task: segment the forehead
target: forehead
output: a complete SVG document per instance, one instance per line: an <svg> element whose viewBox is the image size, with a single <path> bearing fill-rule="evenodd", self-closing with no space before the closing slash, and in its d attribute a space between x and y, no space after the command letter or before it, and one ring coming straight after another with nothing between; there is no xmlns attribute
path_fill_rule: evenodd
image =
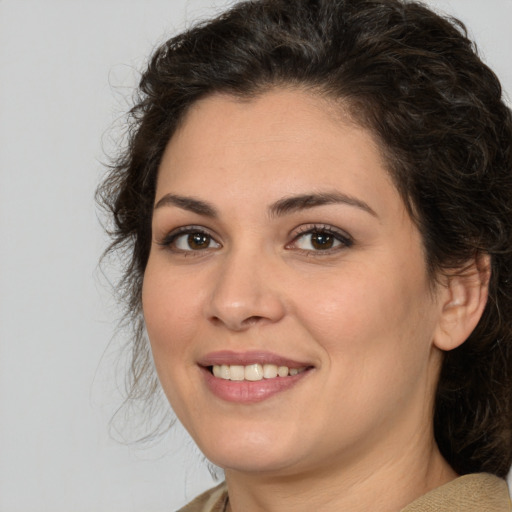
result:
<svg viewBox="0 0 512 512"><path fill-rule="evenodd" d="M315 94L298 90L276 89L250 99L241 99L226 95L213 95L194 103L168 144L159 169L157 195L170 192L189 193L194 189L213 198L227 195L250 201L264 189L268 197L330 189L353 195L359 195L363 201L372 200L378 209L382 199L391 200L397 209L403 206L387 171L378 145L371 132L354 123L343 107Z"/></svg>

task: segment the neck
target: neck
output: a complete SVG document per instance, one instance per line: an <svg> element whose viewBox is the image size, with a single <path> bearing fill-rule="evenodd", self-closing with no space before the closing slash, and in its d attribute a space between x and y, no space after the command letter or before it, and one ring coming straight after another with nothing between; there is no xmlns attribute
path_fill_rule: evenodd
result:
<svg viewBox="0 0 512 512"><path fill-rule="evenodd" d="M429 450L418 453L417 446L408 444L402 446L402 451L399 457L381 459L380 465L365 465L364 461L350 467L316 469L299 473L283 475L273 474L245 474L226 469L226 477L229 493L229 512L304 512L314 510L329 512L348 510L352 512L372 512L378 502L380 512L397 512L416 499L429 491L454 479L457 475L443 458L433 440ZM403 446L413 446L409 450Z"/></svg>

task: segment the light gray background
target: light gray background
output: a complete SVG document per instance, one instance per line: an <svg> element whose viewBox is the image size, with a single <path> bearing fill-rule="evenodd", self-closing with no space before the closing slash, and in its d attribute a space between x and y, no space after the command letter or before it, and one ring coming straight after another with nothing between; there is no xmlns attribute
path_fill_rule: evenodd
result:
<svg viewBox="0 0 512 512"><path fill-rule="evenodd" d="M173 511L212 482L198 453L179 429L148 450L115 443L108 435L108 421L119 403L118 384L113 376L118 356L118 343L109 344L118 310L95 266L106 241L96 218L93 194L102 171L105 149L109 151L120 124L115 122L127 108L138 71L154 45L191 22L228 3L223 0L0 0L0 512ZM512 97L512 0L432 0L428 3L460 17L468 24L483 53Z"/></svg>

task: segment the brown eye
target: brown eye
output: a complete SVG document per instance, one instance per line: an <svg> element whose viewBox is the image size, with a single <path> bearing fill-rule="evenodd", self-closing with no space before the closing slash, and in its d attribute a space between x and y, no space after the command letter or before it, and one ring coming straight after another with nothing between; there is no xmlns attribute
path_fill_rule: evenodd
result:
<svg viewBox="0 0 512 512"><path fill-rule="evenodd" d="M346 235L334 230L335 228L314 227L309 230L304 232L297 236L291 245L291 247L302 251L315 252L326 252L334 250L347 248L353 246L353 241Z"/></svg>
<svg viewBox="0 0 512 512"><path fill-rule="evenodd" d="M220 244L206 232L191 229L180 233L171 234L171 236L164 243L164 245L168 246L172 249L178 251L183 252L202 251L210 249L215 249L220 247Z"/></svg>
<svg viewBox="0 0 512 512"><path fill-rule="evenodd" d="M313 247L318 250L324 250L329 249L333 247L336 240L335 240L334 236L328 233L324 232L314 233L310 234L311 239L310 242Z"/></svg>
<svg viewBox="0 0 512 512"><path fill-rule="evenodd" d="M211 242L211 238L209 235L202 233L192 233L187 236L187 242L190 249L195 250L205 249L209 247Z"/></svg>
<svg viewBox="0 0 512 512"><path fill-rule="evenodd" d="M303 234L296 239L295 246L299 249L309 251L326 251L343 245L338 237L327 231L311 231Z"/></svg>

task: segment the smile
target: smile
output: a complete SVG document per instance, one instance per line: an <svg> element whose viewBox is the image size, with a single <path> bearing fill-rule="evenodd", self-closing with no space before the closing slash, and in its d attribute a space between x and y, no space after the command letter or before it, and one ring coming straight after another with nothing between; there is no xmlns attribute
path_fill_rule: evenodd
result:
<svg viewBox="0 0 512 512"><path fill-rule="evenodd" d="M279 377L281 378L290 376L294 376L305 371L307 367L295 368L290 368L287 366L280 366L273 364L263 364L255 363L248 365L212 365L211 370L214 376L225 380L236 381L259 381L263 379L273 379Z"/></svg>
<svg viewBox="0 0 512 512"><path fill-rule="evenodd" d="M265 351L234 352L230 351L222 351L208 354L198 362L206 386L210 393L223 401L245 404L260 402L276 396L293 388L310 375L315 368L310 364L291 359Z"/></svg>

